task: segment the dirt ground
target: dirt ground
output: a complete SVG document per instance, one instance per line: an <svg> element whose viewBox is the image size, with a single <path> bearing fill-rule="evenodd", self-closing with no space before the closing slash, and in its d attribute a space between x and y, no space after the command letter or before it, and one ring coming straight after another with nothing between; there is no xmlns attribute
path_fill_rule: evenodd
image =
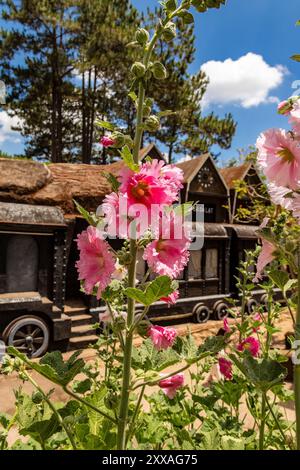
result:
<svg viewBox="0 0 300 470"><path fill-rule="evenodd" d="M28 393L33 392L33 386L29 383L23 383L14 373L10 376L4 376L0 374L0 412L9 414L13 414L14 410L14 401L15 403L14 391L20 387ZM201 344L208 336L216 335L222 326L222 323L218 321L210 321L205 324L192 324L188 323L175 326L179 335L183 336L191 332L197 344ZM291 319L285 311L281 316L279 324L281 332L276 334L273 339L274 346L283 350L285 349L285 333L292 331ZM55 401L65 402L68 398L60 387L54 385L46 379L33 372L32 375L39 385L45 392L54 389L52 397ZM282 408L283 414L290 420L295 420L294 406L292 402L285 404ZM81 358L82 356L87 363L95 358L95 351L92 349L86 349L82 351ZM247 427L253 425L251 416L248 416L246 407L242 406L241 411L242 417L246 416L245 423ZM10 434L10 442L14 442L17 437L16 431L13 428ZM135 344L137 345L143 340L140 338L135 338ZM287 387L292 388L292 384L287 382ZM65 353L64 356L67 357L72 353ZM189 380L187 371L185 379ZM170 373L174 367L169 369ZM230 323L235 321L230 319Z"/></svg>

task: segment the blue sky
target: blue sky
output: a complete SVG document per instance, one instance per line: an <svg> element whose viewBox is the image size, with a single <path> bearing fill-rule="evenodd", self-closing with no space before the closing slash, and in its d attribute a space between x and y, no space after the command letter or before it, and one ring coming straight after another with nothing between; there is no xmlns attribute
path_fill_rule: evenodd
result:
<svg viewBox="0 0 300 470"><path fill-rule="evenodd" d="M300 85L300 63L293 62L288 58L295 53L300 53L300 28L294 25L300 17L300 0L227 0L227 5L219 10L212 9L204 14L195 13L196 49L196 58L191 67L191 73L196 73L202 66L211 78L211 87L207 95L204 112L214 111L221 116L228 112L232 113L238 124L237 132L230 150L221 152L221 160L225 163L227 159L237 154L236 149L254 144L259 133L268 127L288 127L287 120L276 113L276 102L293 94L292 83L298 79ZM6 151L19 152L23 149L21 142L15 141L18 137L12 135L7 128L3 130L3 111L0 121L0 148ZM158 4L158 0L132 0L133 5L141 9L152 8Z"/></svg>

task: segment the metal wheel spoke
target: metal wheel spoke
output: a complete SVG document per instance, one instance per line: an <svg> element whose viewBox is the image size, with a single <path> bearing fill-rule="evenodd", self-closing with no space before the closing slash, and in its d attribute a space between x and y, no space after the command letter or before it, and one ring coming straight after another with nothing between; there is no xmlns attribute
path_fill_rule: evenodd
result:
<svg viewBox="0 0 300 470"><path fill-rule="evenodd" d="M14 346L25 345L25 343L24 339L15 339L17 340L13 340L13 344Z"/></svg>
<svg viewBox="0 0 300 470"><path fill-rule="evenodd" d="M42 344L44 340L44 337L37 337L39 338L34 338L33 344Z"/></svg>
<svg viewBox="0 0 300 470"><path fill-rule="evenodd" d="M32 325L31 324L27 324L26 327L26 329L27 335L31 335L32 329Z"/></svg>
<svg viewBox="0 0 300 470"><path fill-rule="evenodd" d="M37 336L41 331L40 328L37 327L31 334L31 335L33 338Z"/></svg>
<svg viewBox="0 0 300 470"><path fill-rule="evenodd" d="M25 333L20 330L18 330L15 334L16 337L20 337L24 338L26 337L26 333Z"/></svg>

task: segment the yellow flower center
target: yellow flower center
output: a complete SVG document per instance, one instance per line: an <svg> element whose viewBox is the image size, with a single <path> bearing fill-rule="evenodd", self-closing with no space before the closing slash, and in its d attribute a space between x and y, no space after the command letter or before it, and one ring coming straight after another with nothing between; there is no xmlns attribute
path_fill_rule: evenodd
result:
<svg viewBox="0 0 300 470"><path fill-rule="evenodd" d="M277 153L278 156L286 163L291 163L293 162L295 158L292 152L287 148L282 148L282 150L279 150Z"/></svg>
<svg viewBox="0 0 300 470"><path fill-rule="evenodd" d="M139 199L143 198L148 192L148 185L145 181L141 181L136 185L138 186L133 187L131 191L132 191L133 196Z"/></svg>

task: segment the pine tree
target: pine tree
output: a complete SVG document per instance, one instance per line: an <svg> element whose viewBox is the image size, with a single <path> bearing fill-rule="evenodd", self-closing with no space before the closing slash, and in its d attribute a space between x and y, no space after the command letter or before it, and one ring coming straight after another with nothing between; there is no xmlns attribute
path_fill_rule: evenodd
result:
<svg viewBox="0 0 300 470"><path fill-rule="evenodd" d="M128 72L132 63L132 52L126 45L131 41L139 20L137 12L131 5L128 0L117 0L113 2L107 0L87 2L82 0L79 2L78 17L78 29L77 44L79 44L79 55L78 68L81 74L81 111L82 159L84 163L89 163L93 157L93 145L96 136L94 125L95 118L105 119L106 117L111 121L116 122L130 131L133 129L134 109L128 97L129 74ZM102 161L106 164L107 156L105 150L103 150Z"/></svg>
<svg viewBox="0 0 300 470"><path fill-rule="evenodd" d="M68 0L53 1L49 0L29 0L20 2L10 0L1 2L3 19L13 24L12 30L1 30L0 56L1 73L9 89L8 103L11 115L17 114L22 122L21 133L27 138L26 155L46 158L56 162L71 159L74 146L74 127L73 102L74 86L71 79L74 68L72 61L72 2Z"/></svg>

